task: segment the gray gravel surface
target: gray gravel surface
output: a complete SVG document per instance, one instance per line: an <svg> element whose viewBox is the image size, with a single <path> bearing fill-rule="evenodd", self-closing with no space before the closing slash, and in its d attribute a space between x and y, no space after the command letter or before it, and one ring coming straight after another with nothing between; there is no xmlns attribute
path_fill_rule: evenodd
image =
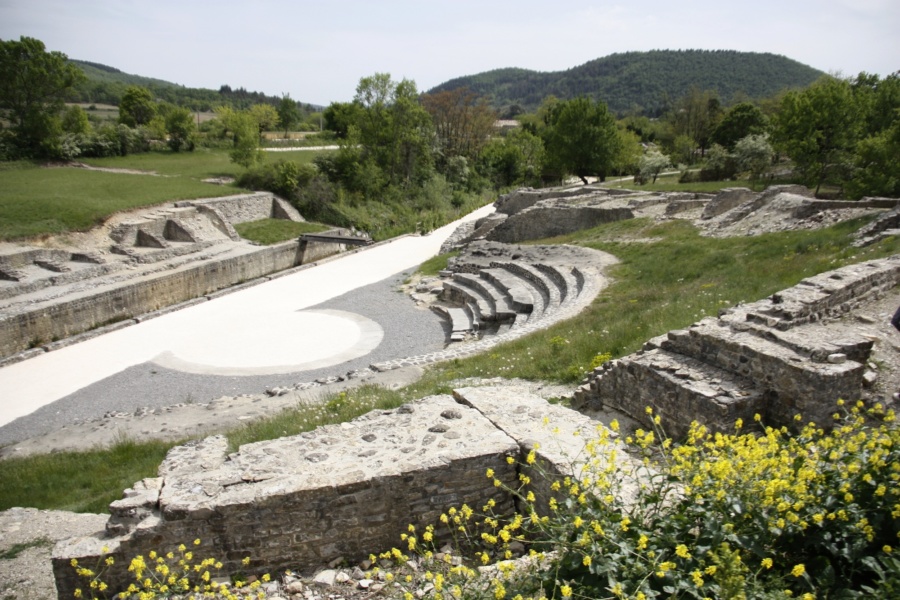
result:
<svg viewBox="0 0 900 600"><path fill-rule="evenodd" d="M449 333L442 319L430 310L420 308L398 288L412 272L403 272L381 281L352 291L308 309L332 309L356 313L377 322L384 331L384 338L377 348L365 356L337 365L318 369L275 375L229 376L195 374L164 368L150 361L136 365L84 388L0 428L0 447L38 436L76 422L99 417L110 411L131 412L143 407L156 408L187 402L206 402L226 395L259 394L269 387L293 385L368 367L372 363L432 352L443 349Z"/></svg>

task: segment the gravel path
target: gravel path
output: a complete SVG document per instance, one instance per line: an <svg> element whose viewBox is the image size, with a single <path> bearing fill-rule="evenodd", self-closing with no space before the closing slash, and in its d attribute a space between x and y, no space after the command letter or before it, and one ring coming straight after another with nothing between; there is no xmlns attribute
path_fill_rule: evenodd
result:
<svg viewBox="0 0 900 600"><path fill-rule="evenodd" d="M372 363L432 352L442 349L449 334L442 319L430 310L420 308L398 288L412 271L402 273L331 299L310 309L332 309L356 313L377 322L384 331L384 338L375 350L366 355L339 365L285 374L248 376L201 375L164 368L152 362L136 365L86 387L0 428L0 446L38 436L76 422L99 417L110 411L131 412L143 407L156 408L187 402L206 402L223 396L262 393L266 388L293 385L368 367Z"/></svg>

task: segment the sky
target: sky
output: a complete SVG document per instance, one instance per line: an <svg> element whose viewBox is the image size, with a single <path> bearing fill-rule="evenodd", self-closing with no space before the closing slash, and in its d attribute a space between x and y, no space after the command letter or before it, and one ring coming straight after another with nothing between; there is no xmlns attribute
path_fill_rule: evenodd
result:
<svg viewBox="0 0 900 600"><path fill-rule="evenodd" d="M509 66L547 72L565 70L614 53L660 49L721 49L779 54L829 73L853 76L863 71L886 76L900 69L900 0L640 0L618 1L321 0L0 0L0 39L38 38L52 51L60 51L71 58L105 64L131 74L154 77L190 87L218 89L223 84L319 105L352 100L360 78L379 73L414 80L422 92L451 79Z"/></svg>

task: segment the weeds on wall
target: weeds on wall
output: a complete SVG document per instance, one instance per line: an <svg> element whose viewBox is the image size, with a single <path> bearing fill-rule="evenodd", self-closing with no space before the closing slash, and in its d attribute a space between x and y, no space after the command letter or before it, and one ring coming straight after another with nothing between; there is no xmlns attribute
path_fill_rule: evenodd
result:
<svg viewBox="0 0 900 600"><path fill-rule="evenodd" d="M732 434L713 434L695 423L685 444L675 446L663 433L658 415L652 431L639 430L625 440L625 451L637 460L625 460L616 436L616 422L585 442L582 454L573 460L573 477L553 478L533 450L522 460L518 487L506 490L515 496L520 509L517 515L495 515L492 502L475 511L466 505L446 511L438 522L418 532L411 525L400 546L380 556L401 565L414 564L395 571L392 576L405 598L523 600L527 598L682 599L890 598L900 593L900 539L900 435L893 412L876 405L867 411L860 403L852 408L838 407L831 432L809 423L794 437L786 430L738 421ZM539 496L546 484L555 493L548 499ZM486 474L499 487L504 487L489 468Z"/></svg>

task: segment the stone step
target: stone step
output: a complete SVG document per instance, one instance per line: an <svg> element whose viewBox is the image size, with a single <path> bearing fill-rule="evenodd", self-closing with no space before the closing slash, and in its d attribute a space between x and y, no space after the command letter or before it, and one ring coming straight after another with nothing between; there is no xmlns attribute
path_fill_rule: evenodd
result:
<svg viewBox="0 0 900 600"><path fill-rule="evenodd" d="M454 275L454 280L464 282L469 286L480 291L492 306L493 320L500 321L510 321L515 320L515 315L516 311L511 307L508 301L503 289L490 280L474 274L464 273L458 273Z"/></svg>
<svg viewBox="0 0 900 600"><path fill-rule="evenodd" d="M515 275L532 283L542 296L545 302L544 314L559 307L561 301L559 288L543 272L530 265L519 261L503 262L498 261L490 264L490 268L498 268L503 269Z"/></svg>
<svg viewBox="0 0 900 600"><path fill-rule="evenodd" d="M732 320L754 321L770 327L786 330L796 326L842 315L868 297L881 295L900 283L900 256L851 265L805 279L795 286L774 294L768 298L729 310Z"/></svg>
<svg viewBox="0 0 900 600"><path fill-rule="evenodd" d="M440 299L460 305L468 306L472 312L474 320L481 322L486 320L491 315L492 307L488 299L479 291L467 285L463 282L453 280L443 282L443 291Z"/></svg>
<svg viewBox="0 0 900 600"><path fill-rule="evenodd" d="M475 327L471 313L467 309L456 307L448 307L433 303L432 308L437 312L449 320L451 327L450 342L462 341L470 334L474 333Z"/></svg>
<svg viewBox="0 0 900 600"><path fill-rule="evenodd" d="M809 324L802 327L785 330L765 326L756 321L732 321L729 314L719 318L734 331L748 331L758 336L790 349L817 362L828 362L830 357L842 353L846 358L864 364L871 354L874 343L871 339L849 333L840 338L834 337L834 330L820 324Z"/></svg>
<svg viewBox="0 0 900 600"><path fill-rule="evenodd" d="M576 391L576 402L592 409L610 407L621 411L642 422L646 421L646 409L649 405L659 415L666 434L679 440L688 432L691 422L695 420L714 431L733 431L735 421L740 417L746 423L752 423L755 414L766 415L769 398L766 393L757 387L752 379L733 374L696 359L657 348L635 354L607 363L595 370L589 389Z"/></svg>
<svg viewBox="0 0 900 600"><path fill-rule="evenodd" d="M676 330L658 338L660 348L697 359L728 372L753 380L759 386L774 392L780 399L769 407L770 413L782 422L789 422L795 414L802 414L804 419L823 424L829 422L838 399L855 401L863 382L864 365L850 360L840 363L820 363L790 348L759 336L750 331L737 331L715 318L707 318L685 330Z"/></svg>
<svg viewBox="0 0 900 600"><path fill-rule="evenodd" d="M539 312L543 312L543 304L538 293L538 301L535 300L534 288L532 284L503 269L483 269L480 273L480 277L491 281L504 290L509 305L517 313L531 313L535 311L535 305L539 306Z"/></svg>
<svg viewBox="0 0 900 600"><path fill-rule="evenodd" d="M554 265L542 264L533 264L534 267L546 275L559 288L561 303L563 304L577 297L579 290L576 278L571 271L565 268Z"/></svg>

